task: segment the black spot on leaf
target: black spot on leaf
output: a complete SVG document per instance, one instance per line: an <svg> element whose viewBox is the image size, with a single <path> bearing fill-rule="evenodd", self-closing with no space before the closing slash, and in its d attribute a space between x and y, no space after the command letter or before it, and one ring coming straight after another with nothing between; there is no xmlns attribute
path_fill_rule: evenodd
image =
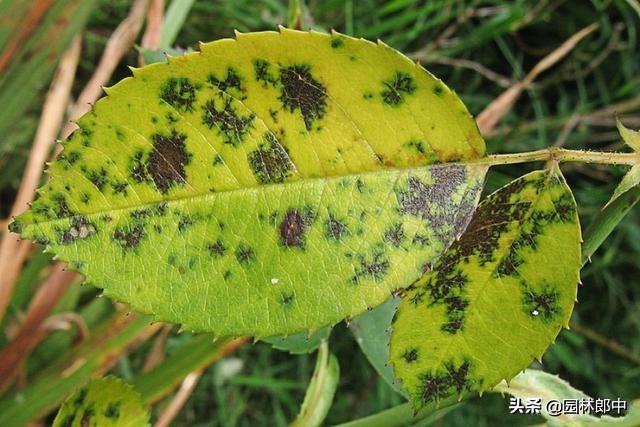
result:
<svg viewBox="0 0 640 427"><path fill-rule="evenodd" d="M543 291L537 291L530 288L526 288L523 295L523 305L525 313L530 317L541 319L545 321L550 321L560 314L561 310L559 302L559 293L547 285L543 285Z"/></svg>
<svg viewBox="0 0 640 427"><path fill-rule="evenodd" d="M380 93L383 101L386 105L396 106L402 104L404 101L406 96L414 93L417 88L413 78L409 74L397 71L393 77L387 80L383 81L384 90Z"/></svg>
<svg viewBox="0 0 640 427"><path fill-rule="evenodd" d="M253 63L256 81L262 82L263 86L271 85L275 85L277 82L277 78L271 71L271 66L269 62L263 59L257 59L253 61Z"/></svg>
<svg viewBox="0 0 640 427"><path fill-rule="evenodd" d="M410 363L415 362L418 358L418 351L415 347L410 349L406 349L403 353L401 357L405 360L406 363Z"/></svg>
<svg viewBox="0 0 640 427"><path fill-rule="evenodd" d="M253 114L243 116L233 107L231 99L227 98L222 108L217 108L215 99L208 100L203 107L204 112L202 118L204 124L210 129L215 127L225 143L237 146L243 142L250 130L254 128L253 122L255 117Z"/></svg>
<svg viewBox="0 0 640 427"><path fill-rule="evenodd" d="M456 393L460 393L465 390L470 390L471 382L468 378L470 363L466 361L456 368L453 362L445 364L444 372L431 372L420 375L420 384L418 394L418 400L425 404L433 402L438 402L442 399L452 396Z"/></svg>
<svg viewBox="0 0 640 427"><path fill-rule="evenodd" d="M255 253L253 249L249 246L241 242L235 250L235 255L237 260L240 264L245 265L250 263L255 260Z"/></svg>
<svg viewBox="0 0 640 427"><path fill-rule="evenodd" d="M307 131L312 130L314 121L318 120L323 118L326 112L327 104L327 99L326 88L317 80L312 76L310 66L305 64L298 64L281 69L280 74L280 79L282 86L280 100L285 108L291 112L299 110L302 116Z"/></svg>
<svg viewBox="0 0 640 427"><path fill-rule="evenodd" d="M207 81L223 92L229 92L227 91L232 88L242 93L243 91L242 83L242 79L238 72L233 67L228 67L226 76L224 79L220 79L211 73L207 79Z"/></svg>
<svg viewBox="0 0 640 427"><path fill-rule="evenodd" d="M334 215L330 214L329 217L325 223L325 236L330 239L333 239L337 241L341 240L345 236L349 234L349 230L346 224L342 221L336 218Z"/></svg>
<svg viewBox="0 0 640 427"><path fill-rule="evenodd" d="M113 237L116 242L125 250L131 250L137 248L139 244L146 234L144 228L143 224L137 224L132 227L125 226L118 228L114 231Z"/></svg>
<svg viewBox="0 0 640 427"><path fill-rule="evenodd" d="M206 246L212 256L217 258L223 256L225 253L227 248L226 247L220 239L219 239L215 241L217 242L210 243Z"/></svg>
<svg viewBox="0 0 640 427"><path fill-rule="evenodd" d="M403 228L402 223L396 223L391 226L385 231L384 236L384 241L395 247L399 247L405 239L405 234Z"/></svg>
<svg viewBox="0 0 640 427"><path fill-rule="evenodd" d="M309 227L315 218L314 214L310 209L301 210L294 208L290 208L285 214L279 226L279 234L282 245L289 248L294 247L301 249L303 249L305 245L305 235Z"/></svg>
<svg viewBox="0 0 640 427"><path fill-rule="evenodd" d="M259 183L263 184L280 183L284 181L295 168L285 149L271 132L267 132L264 136L263 141L257 149L248 154L248 162Z"/></svg>
<svg viewBox="0 0 640 427"><path fill-rule="evenodd" d="M153 144L153 149L148 158L146 165L146 170L150 176L158 190L162 193L166 193L173 186L177 184L186 184L185 166L189 163L191 156L186 150L185 139L186 141L186 135L172 131L171 135L155 134L152 136Z"/></svg>
<svg viewBox="0 0 640 427"><path fill-rule="evenodd" d="M184 77L178 78L172 78L174 77L168 79L160 89L160 98L177 110L184 112L188 112L193 111L193 107L196 100L196 91L200 89L202 85L193 83L190 79Z"/></svg>

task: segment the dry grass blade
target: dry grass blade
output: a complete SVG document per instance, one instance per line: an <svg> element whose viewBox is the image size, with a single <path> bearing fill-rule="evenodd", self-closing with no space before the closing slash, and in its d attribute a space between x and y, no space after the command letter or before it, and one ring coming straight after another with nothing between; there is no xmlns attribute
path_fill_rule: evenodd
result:
<svg viewBox="0 0 640 427"><path fill-rule="evenodd" d="M78 97L71 116L71 120L76 120L90 110L91 106L102 94L102 87L108 83L116 67L122 58L130 49L133 45L139 33L144 21L148 0L136 0L133 5L126 19L122 21L110 37L96 69L90 80ZM64 127L62 134L63 139L68 137L77 127L76 123L70 122Z"/></svg>
<svg viewBox="0 0 640 427"><path fill-rule="evenodd" d="M46 98L38 127L30 153L27 165L15 200L11 212L11 217L20 214L28 207L28 203L33 200L36 188L41 178L45 162L54 144L55 139L64 118L65 110L69 97L81 51L81 36L76 36L67 52L63 56ZM27 251L20 250L21 245L29 245L29 243L17 241L16 236L9 233L7 229L3 227L3 235L0 244L0 320L3 317L12 294L15 282L20 272Z"/></svg>
<svg viewBox="0 0 640 427"><path fill-rule="evenodd" d="M41 327L57 303L74 279L78 277L77 273L70 271L64 271L62 262L53 265L53 271L40 287L31 301L25 318L12 340L0 353L0 390L4 390L8 386L19 371L19 366L24 362L31 352L46 334L46 329Z"/></svg>
<svg viewBox="0 0 640 427"><path fill-rule="evenodd" d="M598 28L598 24L594 23L579 31L567 40L559 47L545 57L520 81L516 83L504 92L487 106L477 117L478 126L482 134L486 136L491 134L498 123L511 109L524 90L528 88L535 79L542 73L553 66L563 58L584 38Z"/></svg>
<svg viewBox="0 0 640 427"><path fill-rule="evenodd" d="M167 407L162 413L155 425L155 427L168 427L185 403L197 385L202 375L202 371L197 371L191 373L185 377L181 384L180 388Z"/></svg>

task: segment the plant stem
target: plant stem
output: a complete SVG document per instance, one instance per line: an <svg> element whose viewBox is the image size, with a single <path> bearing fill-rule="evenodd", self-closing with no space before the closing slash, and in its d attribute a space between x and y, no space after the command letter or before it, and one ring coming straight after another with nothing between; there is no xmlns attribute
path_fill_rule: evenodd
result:
<svg viewBox="0 0 640 427"><path fill-rule="evenodd" d="M640 164L640 153L598 152L566 149L554 147L550 147L545 149L529 152L508 154L500 154L490 155L472 162L476 164L487 164L491 166L522 163L538 161L573 162L592 163L622 165L633 165Z"/></svg>

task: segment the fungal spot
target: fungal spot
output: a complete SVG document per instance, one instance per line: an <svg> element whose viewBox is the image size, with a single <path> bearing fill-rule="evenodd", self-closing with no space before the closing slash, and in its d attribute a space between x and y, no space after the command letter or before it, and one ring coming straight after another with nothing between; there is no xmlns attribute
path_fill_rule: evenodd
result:
<svg viewBox="0 0 640 427"><path fill-rule="evenodd" d="M227 281L233 276L233 272L230 270L226 270L223 274L223 278L226 282Z"/></svg>
<svg viewBox="0 0 640 427"><path fill-rule="evenodd" d="M119 418L120 414L120 410L121 402L119 401L117 402L113 402L108 405L105 411L105 417L109 418L113 420L117 420Z"/></svg>
<svg viewBox="0 0 640 427"><path fill-rule="evenodd" d="M152 136L153 144L153 149L149 156L145 169L151 177L157 189L162 193L167 193L172 186L186 183L185 166L190 162L191 154L187 152L185 143L186 135L178 133L174 130L170 135L155 134Z"/></svg>
<svg viewBox="0 0 640 427"><path fill-rule="evenodd" d="M360 283L363 278L369 278L378 281L382 280L387 274L390 264L387 256L382 248L374 248L371 254L357 254L356 256L358 263L351 281L353 283Z"/></svg>
<svg viewBox="0 0 640 427"><path fill-rule="evenodd" d="M216 258L223 256L225 253L227 248L226 247L220 239L213 243L208 243L207 248L212 256Z"/></svg>
<svg viewBox="0 0 640 427"><path fill-rule="evenodd" d="M412 77L406 73L397 71L393 77L382 82L384 88L381 94L382 99L385 104L393 106L397 106L401 104L405 101L405 97L412 94L416 91L417 87Z"/></svg>
<svg viewBox="0 0 640 427"><path fill-rule="evenodd" d="M301 249L303 249L305 245L305 235L309 227L315 218L315 214L309 209L305 209L304 211L294 208L290 208L285 214L279 226L280 241L284 246L289 248L294 247Z"/></svg>
<svg viewBox="0 0 640 427"><path fill-rule="evenodd" d="M127 195L127 189L129 185L127 181L124 181L120 182L112 182L111 185L114 194L121 194L125 196Z"/></svg>
<svg viewBox="0 0 640 427"><path fill-rule="evenodd" d="M363 94L363 98L366 100L370 100L373 99L374 95L373 92L369 91L365 91Z"/></svg>
<svg viewBox="0 0 640 427"><path fill-rule="evenodd" d="M341 221L331 214L325 223L325 236L330 239L335 239L333 240L339 241L345 236L349 234L349 230L346 224L342 221Z"/></svg>
<svg viewBox="0 0 640 427"><path fill-rule="evenodd" d="M545 284L543 292L537 292L530 288L526 289L523 295L523 302L524 310L526 314L535 318L540 318L546 321L550 321L560 314L561 308L560 308L558 292L554 290L549 286Z"/></svg>
<svg viewBox="0 0 640 427"><path fill-rule="evenodd" d="M331 47L335 49L338 48L342 47L344 46L344 42L341 38L337 37L331 39Z"/></svg>
<svg viewBox="0 0 640 427"><path fill-rule="evenodd" d="M444 92L444 87L440 84L438 83L433 86L433 93L438 96L442 96L442 95Z"/></svg>
<svg viewBox="0 0 640 427"><path fill-rule="evenodd" d="M137 224L131 228L129 227L122 227L118 228L114 231L113 236L114 240L125 250L131 250L137 248L141 241L145 235L144 226L141 224Z"/></svg>
<svg viewBox="0 0 640 427"><path fill-rule="evenodd" d="M233 67L228 67L226 77L222 80L218 78L214 75L210 74L207 80L210 83L215 86L221 91L226 93L230 89L236 89L240 94L244 92L242 85L242 79L237 71Z"/></svg>
<svg viewBox="0 0 640 427"><path fill-rule="evenodd" d="M253 249L249 246L241 242L235 250L235 255L237 260L240 264L245 265L255 260L255 253Z"/></svg>
<svg viewBox="0 0 640 427"><path fill-rule="evenodd" d="M468 378L470 366L469 362L465 360L457 369L452 361L446 364L444 372L433 372L421 374L419 378L420 384L417 398L424 404L434 402L438 402L442 399L452 396L455 393L459 394L465 390L470 390L471 386L471 382Z"/></svg>
<svg viewBox="0 0 640 427"><path fill-rule="evenodd" d="M281 304L287 306L291 304L294 298L294 295L291 291L290 293L282 292L280 295L280 300Z"/></svg>
<svg viewBox="0 0 640 427"><path fill-rule="evenodd" d="M193 225L193 219L189 217L185 216L181 217L178 223L178 231L183 232L192 225Z"/></svg>
<svg viewBox="0 0 640 427"><path fill-rule="evenodd" d="M178 78L172 78L174 77L168 79L160 89L160 98L177 110L184 112L189 112L193 111L193 106L196 100L196 91L200 89L202 85L193 83L190 79L184 77Z"/></svg>
<svg viewBox="0 0 640 427"><path fill-rule="evenodd" d="M69 229L64 232L60 240L61 244L67 244L73 242L77 240L82 240L96 234L96 230L95 225L88 221L88 219L84 216L74 216L71 221L72 223Z"/></svg>
<svg viewBox="0 0 640 427"><path fill-rule="evenodd" d="M148 177L145 165L143 161L144 151L136 151L129 161L129 172L131 177L135 182L140 183L147 181Z"/></svg>
<svg viewBox="0 0 640 427"><path fill-rule="evenodd" d="M202 118L204 124L210 129L216 126L217 132L223 139L224 143L237 146L243 142L250 130L254 128L253 122L255 117L253 114L243 116L233 107L231 99L227 98L222 108L218 109L216 106L216 101L213 99L208 100L203 107L204 112Z"/></svg>
<svg viewBox="0 0 640 427"><path fill-rule="evenodd" d="M94 171L89 171L86 175L90 182L101 192L102 192L108 180L107 175L107 171L103 168L98 169L100 170Z"/></svg>
<svg viewBox="0 0 640 427"><path fill-rule="evenodd" d="M80 152L74 151L70 151L68 152L63 152L63 154L59 157L60 159L65 161L70 165L74 165L77 161L81 159L82 155Z"/></svg>
<svg viewBox="0 0 640 427"><path fill-rule="evenodd" d="M52 199L56 206L55 212L57 217L60 218L72 216L75 214L68 205L66 198L63 194L59 193L55 193L52 197Z"/></svg>
<svg viewBox="0 0 640 427"><path fill-rule="evenodd" d="M386 230L383 237L384 241L390 244L395 247L399 247L405 239L405 234L401 223L396 223L390 227Z"/></svg>
<svg viewBox="0 0 640 427"><path fill-rule="evenodd" d="M271 69L270 63L263 59L255 59L253 63L255 75L255 79L263 84L264 88L268 85L274 85L278 82L276 76L272 74Z"/></svg>
<svg viewBox="0 0 640 427"><path fill-rule="evenodd" d="M327 99L326 88L317 80L312 76L310 66L306 64L298 64L281 69L280 74L280 80L282 85L281 94L279 98L283 105L289 112L300 111L307 131L312 131L314 121L322 119L326 113L327 103Z"/></svg>
<svg viewBox="0 0 640 427"><path fill-rule="evenodd" d="M222 156L218 154L216 154L212 163L214 167L215 166L222 165L224 162Z"/></svg>
<svg viewBox="0 0 640 427"><path fill-rule="evenodd" d="M410 363L415 362L418 358L418 351L416 348L412 348L404 351L401 357L404 359L406 363Z"/></svg>
<svg viewBox="0 0 640 427"><path fill-rule="evenodd" d="M266 132L263 137L263 142L259 145L257 149L248 154L248 162L258 182L262 184L279 183L284 182L285 180L295 168L294 165L285 149L271 132Z"/></svg>

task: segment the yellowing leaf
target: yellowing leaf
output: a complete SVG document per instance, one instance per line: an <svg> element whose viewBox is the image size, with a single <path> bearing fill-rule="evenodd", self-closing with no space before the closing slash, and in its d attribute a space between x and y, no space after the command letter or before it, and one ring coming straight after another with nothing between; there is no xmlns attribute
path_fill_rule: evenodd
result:
<svg viewBox="0 0 640 427"><path fill-rule="evenodd" d="M149 426L149 414L142 401L140 395L132 387L116 377L107 377L91 381L88 385L69 396L60 409L53 423L53 427L91 427L95 426L106 427L110 426L117 427L138 427Z"/></svg>
<svg viewBox="0 0 640 427"><path fill-rule="evenodd" d="M109 96L97 102L92 112L83 117L61 155L50 167L51 180L41 191L31 210L17 218L11 229L43 244L115 299L130 303L132 308L193 330L205 330L227 335L251 334L261 337L318 329L382 303L393 291L413 282L464 228L480 194L486 167L465 163L483 156L486 148L473 119L456 95L429 73L389 47L340 35L282 30L278 32L251 33L202 45L201 50L140 69L107 91Z"/></svg>
<svg viewBox="0 0 640 427"><path fill-rule="evenodd" d="M538 171L526 175L495 192L480 204L464 234L440 259L434 269L408 288L394 320L390 346L390 356L397 377L401 379L416 409L455 395L492 388L503 379L509 379L528 366L535 357L539 358L563 326L567 326L576 296L580 264L580 229L572 193L559 173Z"/></svg>

